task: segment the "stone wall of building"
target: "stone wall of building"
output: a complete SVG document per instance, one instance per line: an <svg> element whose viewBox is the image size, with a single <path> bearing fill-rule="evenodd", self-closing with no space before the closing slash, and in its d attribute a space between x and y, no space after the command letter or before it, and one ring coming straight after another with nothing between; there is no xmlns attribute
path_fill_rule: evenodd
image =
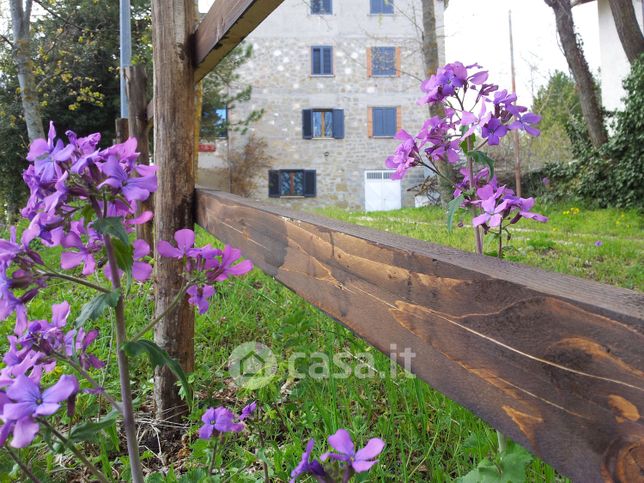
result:
<svg viewBox="0 0 644 483"><path fill-rule="evenodd" d="M267 140L274 169L315 169L317 174L317 196L313 198L279 198L276 202L297 207L330 205L345 208L364 209L364 170L383 170L385 158L393 152L399 141L389 138L369 138L368 133L368 107L401 107L401 127L417 133L428 112L415 103L420 96L419 83L424 76L419 31L414 21L421 25L420 0L396 0L396 15L369 15L369 0L333 0L333 15L310 15L309 1L287 0L250 35L247 40L253 47L253 58L239 69L240 84L253 86L252 101L236 106L229 114L231 120L242 119L252 110L265 109L262 119L252 125L250 131ZM344 109L345 139L302 139L302 109ZM396 77L369 77L367 70L367 49L376 46L400 47L400 75ZM333 76L311 76L311 46L333 46ZM414 206L414 195L406 189L419 183L422 178L422 169L402 182L402 206ZM254 198L268 199L268 172L257 173L257 188ZM231 149L242 149L247 137L230 131ZM441 41L443 1L437 0L437 17ZM222 163L200 161L200 175L202 165L222 165ZM216 156L223 156L226 151L218 146ZM199 182L207 185L206 179L200 176Z"/></svg>

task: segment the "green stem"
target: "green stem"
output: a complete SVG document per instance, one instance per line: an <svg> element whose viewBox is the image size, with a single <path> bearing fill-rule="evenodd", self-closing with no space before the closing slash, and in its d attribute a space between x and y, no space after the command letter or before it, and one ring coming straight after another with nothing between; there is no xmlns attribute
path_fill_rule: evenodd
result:
<svg viewBox="0 0 644 483"><path fill-rule="evenodd" d="M7 451L11 457L32 482L37 483L42 483L33 473L29 468L9 446L5 445L4 447Z"/></svg>
<svg viewBox="0 0 644 483"><path fill-rule="evenodd" d="M93 283L83 279L61 273L53 271L47 272L40 272L54 278L58 278L76 283L96 290L105 293L110 293L110 290L107 288Z"/></svg>
<svg viewBox="0 0 644 483"><path fill-rule="evenodd" d="M164 318L174 311L181 302L186 292L187 288L189 284L185 284L177 294L165 311L155 318L134 335L130 339L130 341L135 341L139 339L143 336Z"/></svg>
<svg viewBox="0 0 644 483"><path fill-rule="evenodd" d="M122 416L123 412L122 407L120 403L114 399L111 395L107 393L101 385L84 369L77 363L71 359L61 354L54 351L52 354L56 359L67 364L78 372L82 376L96 389L100 390L100 393Z"/></svg>
<svg viewBox="0 0 644 483"><path fill-rule="evenodd" d="M216 437L212 450L211 461L210 461L207 473L208 476L211 476L213 472L215 464L216 453L218 446L218 442L219 436L217 439Z"/></svg>
<svg viewBox="0 0 644 483"><path fill-rule="evenodd" d="M474 227L476 243L476 250L477 254L482 255L483 253L483 243L481 233L479 227ZM469 175L470 187L473 191L476 189L474 182L474 175L473 162L470 156L467 156L467 163L468 171ZM468 138L468 153L471 149L472 142L471 138ZM474 217L477 214L476 207L472 206L471 210Z"/></svg>
<svg viewBox="0 0 644 483"><path fill-rule="evenodd" d="M44 419L40 418L38 421L49 428L52 433L72 452L101 483L109 483L109 481L100 470L87 459L73 444Z"/></svg>
<svg viewBox="0 0 644 483"><path fill-rule="evenodd" d="M498 246L498 258L502 259L503 257L502 237L502 231L503 229L502 222L499 227L499 232L498 237L499 235Z"/></svg>
<svg viewBox="0 0 644 483"><path fill-rule="evenodd" d="M497 434L497 438L499 453L503 453L507 448L507 439L501 432L497 430L496 432Z"/></svg>

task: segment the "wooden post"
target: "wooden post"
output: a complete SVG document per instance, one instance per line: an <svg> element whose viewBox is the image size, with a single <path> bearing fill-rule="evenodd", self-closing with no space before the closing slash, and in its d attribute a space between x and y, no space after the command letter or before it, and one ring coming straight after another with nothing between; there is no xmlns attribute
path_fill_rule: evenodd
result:
<svg viewBox="0 0 644 483"><path fill-rule="evenodd" d="M194 0L152 0L154 80L154 152L159 186L155 198L155 239L173 241L175 230L194 227L194 191L195 185L194 144L194 74L191 36L194 22ZM174 312L158 324L155 330L155 342L168 351L169 355L178 360L185 371L192 372L194 364L194 311L185 301ZM164 420L176 420L185 413L186 407L179 396L175 377L164 367L156 370L154 390L158 418ZM182 285L179 261L161 257L156 253L156 315L160 314L166 310Z"/></svg>
<svg viewBox="0 0 644 483"><path fill-rule="evenodd" d="M513 130L513 140L515 159L515 191L517 196L521 197L522 193L521 184L521 168L520 147L519 130ZM516 86L515 67L514 58L513 39L512 22L511 11L508 12L509 28L511 66L511 76L512 90L516 95Z"/></svg>
<svg viewBox="0 0 644 483"><path fill-rule="evenodd" d="M125 142L128 138L128 118L117 118L115 121L115 143L121 143Z"/></svg>
<svg viewBox="0 0 644 483"><path fill-rule="evenodd" d="M147 112L147 97L146 93L147 85L147 77L143 65L135 65L125 68L126 87L128 100L129 122L129 136L137 138L137 150L140 154L139 161L142 164L148 165L150 161ZM137 238L144 240L150 245L151 253L154 253L154 236L152 223L144 223L136 227ZM154 195L151 195L149 199L139 204L139 213L146 211L154 211Z"/></svg>

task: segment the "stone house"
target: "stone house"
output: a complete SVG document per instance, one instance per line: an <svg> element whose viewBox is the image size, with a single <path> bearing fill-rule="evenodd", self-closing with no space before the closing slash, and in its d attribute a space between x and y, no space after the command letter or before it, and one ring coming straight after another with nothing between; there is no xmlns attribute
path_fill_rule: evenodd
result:
<svg viewBox="0 0 644 483"><path fill-rule="evenodd" d="M390 181L384 162L399 143L392 136L401 127L417 130L427 116L426 110L415 103L420 96L419 83L424 78L421 48L422 13L420 0L286 0L246 39L253 45L253 57L239 69L240 81L253 87L252 100L227 111L229 120L242 119L252 110L263 109L265 115L244 135L229 131L228 138L216 141L216 152L199 154L198 184L225 190L229 189L226 156L229 151L243 148L250 132L266 140L273 161L271 168L257 173L254 199L269 200L294 207L333 206L355 209L393 209L415 205L414 193L408 189L422 182L424 172L419 167L402 181ZM435 0L440 56L444 62L443 15L445 4L443 0Z"/></svg>

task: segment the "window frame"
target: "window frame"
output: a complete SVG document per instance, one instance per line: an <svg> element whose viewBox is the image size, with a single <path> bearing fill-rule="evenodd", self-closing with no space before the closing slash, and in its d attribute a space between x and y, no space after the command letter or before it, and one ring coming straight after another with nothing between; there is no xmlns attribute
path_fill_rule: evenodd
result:
<svg viewBox="0 0 644 483"><path fill-rule="evenodd" d="M371 50L371 70L371 77L397 77L398 75L397 61L396 58L397 52L396 54L397 48L394 46L375 46L370 48ZM391 63L393 68L391 73L381 74L383 73L376 73L376 60L378 56L376 53L378 49L386 49L391 51L392 53Z"/></svg>
<svg viewBox="0 0 644 483"><path fill-rule="evenodd" d="M329 6L329 7L328 11L325 11L324 6L326 0L319 0L320 10L321 11L316 12L312 9L314 9L314 1L316 0L311 0L310 7L309 9L310 15L332 15L333 13L333 0L328 0Z"/></svg>
<svg viewBox="0 0 644 483"><path fill-rule="evenodd" d="M333 113L334 109L324 108L312 108L311 111L311 129L312 139L334 139L334 126L333 119L334 115ZM316 113L321 113L321 132L324 134L320 136L315 136L315 121L314 121ZM330 112L331 118L331 135L327 137L326 133L325 114Z"/></svg>
<svg viewBox="0 0 644 483"><path fill-rule="evenodd" d="M276 198L297 199L302 198L317 197L317 174L316 170L299 168L295 169L268 169L269 185L269 197ZM288 194L282 194L282 177L284 174L288 174L290 179L290 190ZM301 174L302 178L302 194L295 192L295 182L294 178L296 174ZM271 194L271 174L277 174L277 193ZM310 177L312 176L312 186L309 186L311 183Z"/></svg>
<svg viewBox="0 0 644 483"><path fill-rule="evenodd" d="M311 56L311 77L334 77L334 63L333 46L327 45L313 45L310 50ZM321 70L324 70L324 53L327 48L330 53L330 73L315 73L314 66L315 65L314 58L316 48L320 53L320 64Z"/></svg>
<svg viewBox="0 0 644 483"><path fill-rule="evenodd" d="M391 12L379 11L374 11L374 1L370 0L369 14L377 16L383 15L390 16L395 15L395 7L394 0L381 0L380 4L383 10L386 8L387 4L391 5Z"/></svg>

